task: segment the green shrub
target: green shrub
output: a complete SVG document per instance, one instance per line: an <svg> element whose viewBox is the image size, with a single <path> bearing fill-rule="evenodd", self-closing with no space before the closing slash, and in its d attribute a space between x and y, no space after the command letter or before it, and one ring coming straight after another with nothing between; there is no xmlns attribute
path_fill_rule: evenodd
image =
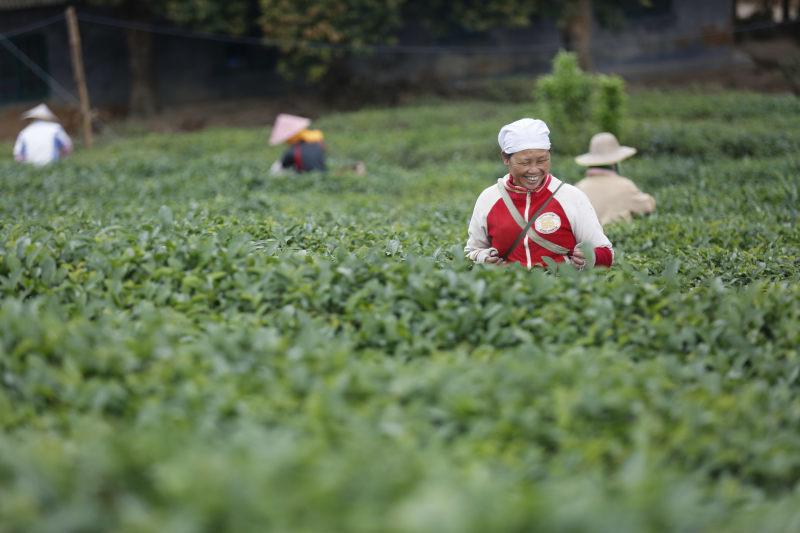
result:
<svg viewBox="0 0 800 533"><path fill-rule="evenodd" d="M553 71L551 75L540 78L536 86L536 92L538 107L538 114L550 127L554 150L572 154L585 144L586 135L592 129L587 123L591 118L592 79L578 67L577 58L574 54L562 51L553 59Z"/></svg>
<svg viewBox="0 0 800 533"><path fill-rule="evenodd" d="M536 114L547 122L550 128L554 149L567 154L576 154L585 150L591 136L600 131L609 131L620 137L622 133L622 123L624 115L625 94L624 81L617 76L587 74L580 69L576 55L570 52L562 51L554 57L552 74L539 78L534 92Z"/></svg>
<svg viewBox="0 0 800 533"><path fill-rule="evenodd" d="M592 105L593 121L598 130L610 132L620 137L622 133L622 122L624 115L624 107L626 98L624 81L619 76L597 75L594 80L595 86Z"/></svg>

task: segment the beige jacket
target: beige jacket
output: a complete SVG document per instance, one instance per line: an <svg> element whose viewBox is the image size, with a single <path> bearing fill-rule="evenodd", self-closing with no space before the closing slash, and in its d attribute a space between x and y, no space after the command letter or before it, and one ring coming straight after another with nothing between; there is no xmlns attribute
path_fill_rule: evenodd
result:
<svg viewBox="0 0 800 533"><path fill-rule="evenodd" d="M603 225L613 222L632 219L632 215L651 213L655 210L656 202L653 197L639 190L637 186L629 179L621 176L610 170L595 168L588 168L586 177L577 183L576 187L586 194L595 210L600 221Z"/></svg>

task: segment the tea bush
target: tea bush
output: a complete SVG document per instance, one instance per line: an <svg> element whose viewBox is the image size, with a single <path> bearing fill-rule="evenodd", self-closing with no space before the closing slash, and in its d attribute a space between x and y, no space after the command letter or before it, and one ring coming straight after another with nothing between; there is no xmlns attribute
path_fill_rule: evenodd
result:
<svg viewBox="0 0 800 533"><path fill-rule="evenodd" d="M596 75L595 80L595 87L592 105L592 117L596 130L610 132L618 136L622 136L622 125L624 117L625 103L627 98L623 79L617 76L609 75Z"/></svg>
<svg viewBox="0 0 800 533"><path fill-rule="evenodd" d="M54 167L33 169L0 159L0 531L702 531L792 531L800 520L800 308L798 211L800 103L790 96L645 92L632 95L627 126L642 153L624 162L622 170L659 201L656 214L606 228L618 255L612 270L546 272L473 266L461 259L467 222L478 193L503 173L495 140L499 126L528 114L527 103L447 102L330 115L319 122L328 140L333 171L326 175L270 177L267 170L281 149L267 147L265 130L213 130L177 135L154 134L109 140ZM553 173L571 182L581 177L571 152L555 151ZM365 178L338 169L357 158L368 164Z"/></svg>
<svg viewBox="0 0 800 533"><path fill-rule="evenodd" d="M624 80L617 75L603 75L586 73L579 68L577 54L561 50L553 59L552 73L538 79L533 94L535 103L533 108L550 126L554 146L568 152L577 152L583 150L594 133L605 131L621 137L625 113L626 94Z"/></svg>

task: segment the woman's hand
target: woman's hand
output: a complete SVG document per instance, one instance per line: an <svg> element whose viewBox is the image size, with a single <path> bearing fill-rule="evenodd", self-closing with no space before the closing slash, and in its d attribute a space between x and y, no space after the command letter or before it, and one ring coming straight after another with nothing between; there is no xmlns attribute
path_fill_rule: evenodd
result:
<svg viewBox="0 0 800 533"><path fill-rule="evenodd" d="M581 270L586 266L586 259L581 249L577 245L573 250L569 258L571 262L576 269Z"/></svg>
<svg viewBox="0 0 800 533"><path fill-rule="evenodd" d="M485 258L484 262L486 263L500 265L505 263L504 259L498 255L498 251L494 249L491 249L488 256Z"/></svg>
<svg viewBox="0 0 800 533"><path fill-rule="evenodd" d="M271 166L269 171L270 175L275 176L281 175L285 172L284 171L281 160L279 159L274 162Z"/></svg>

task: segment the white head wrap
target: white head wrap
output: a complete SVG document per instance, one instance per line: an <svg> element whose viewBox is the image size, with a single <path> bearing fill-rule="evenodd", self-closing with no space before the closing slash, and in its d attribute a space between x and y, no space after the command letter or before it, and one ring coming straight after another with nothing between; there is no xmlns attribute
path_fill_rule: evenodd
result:
<svg viewBox="0 0 800 533"><path fill-rule="evenodd" d="M507 154L511 154L528 149L544 149L549 150L551 146L549 136L549 130L544 121L537 119L525 118L503 126L498 134L498 142L503 152Z"/></svg>

